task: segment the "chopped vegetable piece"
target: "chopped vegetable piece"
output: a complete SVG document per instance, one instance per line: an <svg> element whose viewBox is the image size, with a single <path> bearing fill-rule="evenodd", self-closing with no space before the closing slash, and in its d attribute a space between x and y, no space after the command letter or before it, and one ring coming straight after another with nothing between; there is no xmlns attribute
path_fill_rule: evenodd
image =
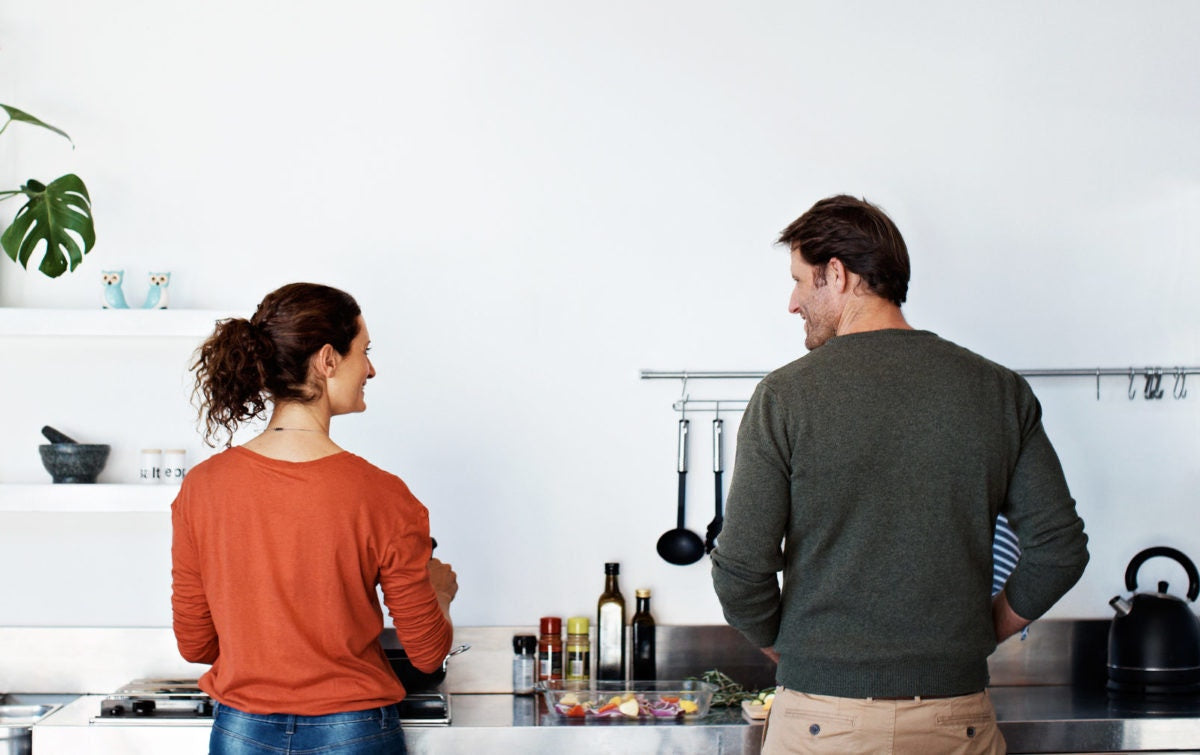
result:
<svg viewBox="0 0 1200 755"><path fill-rule="evenodd" d="M673 703L678 702L680 698L677 696L664 695L659 698L664 702Z"/></svg>
<svg viewBox="0 0 1200 755"><path fill-rule="evenodd" d="M698 709L698 705L694 701L686 700L680 700L678 704L680 709L685 713L695 713Z"/></svg>
<svg viewBox="0 0 1200 755"><path fill-rule="evenodd" d="M623 702L618 706L621 713L629 717L638 717L640 710L637 700L634 699L630 699Z"/></svg>
<svg viewBox="0 0 1200 755"><path fill-rule="evenodd" d="M610 702L596 709L596 713L600 715L604 714L610 711L618 708L618 704Z"/></svg>
<svg viewBox="0 0 1200 755"><path fill-rule="evenodd" d="M570 717L586 717L586 709L581 705L577 704L567 710L566 715Z"/></svg>

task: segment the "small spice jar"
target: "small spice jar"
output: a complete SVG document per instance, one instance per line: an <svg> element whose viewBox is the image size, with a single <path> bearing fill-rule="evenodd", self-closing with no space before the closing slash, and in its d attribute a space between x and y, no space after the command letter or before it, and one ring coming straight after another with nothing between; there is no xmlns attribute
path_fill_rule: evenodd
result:
<svg viewBox="0 0 1200 755"><path fill-rule="evenodd" d="M161 473L162 482L180 484L187 471L186 450L182 449L167 449L162 452Z"/></svg>
<svg viewBox="0 0 1200 755"><path fill-rule="evenodd" d="M544 682L563 681L563 619L556 616L543 616L540 623L541 635L538 640L538 682Z"/></svg>
<svg viewBox="0 0 1200 755"><path fill-rule="evenodd" d="M565 677L567 681L588 681L590 677L590 657L589 618L576 616L569 618L567 622L567 638L565 648Z"/></svg>
<svg viewBox="0 0 1200 755"><path fill-rule="evenodd" d="M541 634L538 643L538 681L554 681L563 679L563 654L562 621L560 617L543 617L540 621L540 630Z"/></svg>
<svg viewBox="0 0 1200 755"><path fill-rule="evenodd" d="M514 656L513 661L513 693L519 695L527 695L534 693L534 686L537 676L537 670L536 656L538 645L538 639L533 635L515 635L513 639Z"/></svg>
<svg viewBox="0 0 1200 755"><path fill-rule="evenodd" d="M139 483L160 483L162 474L162 450L157 448L141 449L138 477Z"/></svg>

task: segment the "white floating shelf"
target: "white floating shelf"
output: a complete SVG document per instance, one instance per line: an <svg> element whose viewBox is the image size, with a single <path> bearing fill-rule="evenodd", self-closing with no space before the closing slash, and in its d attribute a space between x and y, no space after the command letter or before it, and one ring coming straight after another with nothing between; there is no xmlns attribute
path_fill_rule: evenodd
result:
<svg viewBox="0 0 1200 755"><path fill-rule="evenodd" d="M144 336L201 338L211 333L217 320L231 316L227 311L191 309L138 310L10 308L0 308L0 336Z"/></svg>
<svg viewBox="0 0 1200 755"><path fill-rule="evenodd" d="M171 504L179 490L179 485L157 484L66 484L36 483L24 484L0 484L0 512L51 513L65 512L86 513L127 512L169 512Z"/></svg>

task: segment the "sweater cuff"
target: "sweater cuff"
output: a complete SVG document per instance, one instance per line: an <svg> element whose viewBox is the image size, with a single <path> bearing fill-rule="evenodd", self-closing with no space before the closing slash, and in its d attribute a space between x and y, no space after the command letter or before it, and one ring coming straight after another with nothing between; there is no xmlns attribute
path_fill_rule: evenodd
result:
<svg viewBox="0 0 1200 755"><path fill-rule="evenodd" d="M712 554L712 575L713 583L727 623L741 633L758 648L773 647L778 636L781 618L780 596L779 585L773 573L767 578L750 576L736 567L723 562L715 550Z"/></svg>
<svg viewBox="0 0 1200 755"><path fill-rule="evenodd" d="M1056 567L1019 563L1004 588L1010 607L1021 617L1031 622L1042 617L1079 579L1086 564L1086 555L1082 564Z"/></svg>

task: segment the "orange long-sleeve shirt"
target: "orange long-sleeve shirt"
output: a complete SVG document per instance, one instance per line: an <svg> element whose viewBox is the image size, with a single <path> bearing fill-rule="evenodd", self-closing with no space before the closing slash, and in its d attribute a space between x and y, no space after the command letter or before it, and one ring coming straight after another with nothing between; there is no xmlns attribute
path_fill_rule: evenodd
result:
<svg viewBox="0 0 1200 755"><path fill-rule="evenodd" d="M181 655L188 661L213 664L198 685L218 701L247 712L316 715L365 709L397 702L405 695L378 642L383 620L376 589L379 584L401 643L416 667L428 671L440 666L452 642L452 629L441 612L425 567L431 555L428 512L400 479L345 451L310 462L281 462L235 446L191 469L172 507L172 602L174 630Z"/></svg>

